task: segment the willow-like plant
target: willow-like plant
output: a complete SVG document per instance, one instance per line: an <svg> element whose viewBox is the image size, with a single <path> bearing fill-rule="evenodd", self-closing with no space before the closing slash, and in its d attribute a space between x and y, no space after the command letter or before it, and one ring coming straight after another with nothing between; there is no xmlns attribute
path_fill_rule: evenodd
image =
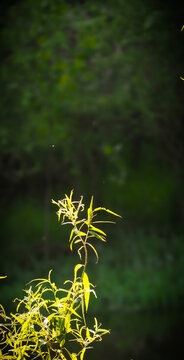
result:
<svg viewBox="0 0 184 360"><path fill-rule="evenodd" d="M98 262L98 254L93 243L93 239L96 238L102 241L106 241L106 233L102 230L96 224L113 221L104 221L96 220L96 216L99 211L103 211L111 213L112 215L119 216L115 213L107 209L100 207L93 209L93 196L85 217L81 217L85 211L85 207L82 195L79 201L73 201L73 191L71 191L70 196L65 195L64 199L56 201L52 200L52 203L58 206L57 216L62 225L71 224L72 226L69 239L70 249L72 250L74 245L78 247L78 252L81 262L75 266L73 282L68 280L63 284L70 284L69 289L65 288L58 288L51 279L51 271L49 271L48 279L35 279L30 282L30 286L25 292L23 300L17 299L18 303L15 314L11 313L9 318L2 307L1 311L1 315L5 322L1 324L1 334L2 338L1 342L0 359L17 360L35 359L52 360L66 360L70 359L75 360L83 360L86 350L91 348L91 344L95 341L100 341L103 335L109 333L109 330L103 329L95 317L93 329L87 326L86 315L88 308L91 293L95 294L94 287L90 282L86 270L88 259L88 247L94 251Z"/></svg>

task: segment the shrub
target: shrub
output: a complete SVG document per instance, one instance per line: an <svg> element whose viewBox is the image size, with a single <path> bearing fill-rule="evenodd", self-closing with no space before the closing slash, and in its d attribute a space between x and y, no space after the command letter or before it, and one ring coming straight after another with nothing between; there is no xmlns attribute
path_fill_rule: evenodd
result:
<svg viewBox="0 0 184 360"><path fill-rule="evenodd" d="M52 200L52 203L58 206L57 216L62 225L68 224L72 225L69 239L70 249L73 250L73 246L77 247L81 263L77 264L74 269L74 276L73 281L65 280L66 287L59 289L51 279L51 274L52 270L49 271L48 279L36 279L31 281L23 299L16 299L18 303L15 314L11 313L9 317L5 314L3 307L1 307L1 316L4 321L1 325L1 344L2 350L0 350L1 359L14 360L24 360L31 357L31 359L55 360L59 359L66 360L70 359L75 360L83 360L86 350L91 348L91 344L95 341L100 341L103 335L109 333L109 330L103 329L96 318L94 318L94 325L91 329L87 324L86 315L88 308L91 292L96 296L93 283L91 284L86 271L88 260L88 249L91 248L95 254L98 262L98 254L92 240L96 238L102 241L106 241L106 234L103 230L99 229L96 224L112 221L106 221L94 220L99 211L105 211L117 216L117 214L107 209L100 207L93 209L93 196L91 199L90 205L87 211L86 217L82 217L85 208L82 195L79 201L72 201L73 191L71 191L70 196L65 195L64 199L56 201Z"/></svg>

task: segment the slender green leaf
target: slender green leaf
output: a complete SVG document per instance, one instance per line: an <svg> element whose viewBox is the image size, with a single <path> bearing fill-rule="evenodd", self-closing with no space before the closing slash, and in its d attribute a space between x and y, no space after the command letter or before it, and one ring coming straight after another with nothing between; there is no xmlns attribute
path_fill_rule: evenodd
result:
<svg viewBox="0 0 184 360"><path fill-rule="evenodd" d="M75 230L74 227L71 231L69 241L71 241Z"/></svg>
<svg viewBox="0 0 184 360"><path fill-rule="evenodd" d="M88 327L86 329L86 336L89 341L90 338L90 333Z"/></svg>
<svg viewBox="0 0 184 360"><path fill-rule="evenodd" d="M77 316L81 318L81 315L78 314L72 307L73 306L70 306L69 305L68 310Z"/></svg>
<svg viewBox="0 0 184 360"><path fill-rule="evenodd" d="M77 275L78 270L84 265L82 264L77 264L74 269L74 283L76 281Z"/></svg>
<svg viewBox="0 0 184 360"><path fill-rule="evenodd" d="M83 282L84 292L85 306L87 312L88 309L90 294L90 285L87 273L85 271L83 274Z"/></svg>
<svg viewBox="0 0 184 360"><path fill-rule="evenodd" d="M88 233L92 234L92 236L97 238L104 242L106 242L106 238L96 233L96 232L91 231Z"/></svg>
<svg viewBox="0 0 184 360"><path fill-rule="evenodd" d="M99 208L95 208L93 211L93 212L100 211L100 210L105 211L115 216L122 218L123 217L117 214L118 213L113 212L110 210L103 207L97 207Z"/></svg>
<svg viewBox="0 0 184 360"><path fill-rule="evenodd" d="M84 347L80 355L80 360L83 360L86 349Z"/></svg>
<svg viewBox="0 0 184 360"><path fill-rule="evenodd" d="M93 196L91 197L90 208L89 206L87 213L88 211L88 224L90 224L93 213L93 208L92 210L93 202Z"/></svg>
<svg viewBox="0 0 184 360"><path fill-rule="evenodd" d="M90 225L90 231L92 228L93 231L98 232L106 236L106 233L100 229L95 227L92 225Z"/></svg>

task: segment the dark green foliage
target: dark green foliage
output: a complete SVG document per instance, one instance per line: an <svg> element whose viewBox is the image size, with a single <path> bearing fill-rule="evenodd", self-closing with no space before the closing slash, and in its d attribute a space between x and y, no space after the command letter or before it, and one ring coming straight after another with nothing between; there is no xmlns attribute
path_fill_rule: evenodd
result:
<svg viewBox="0 0 184 360"><path fill-rule="evenodd" d="M177 75L182 74L181 62L180 29L178 23L178 32L170 18L169 9L159 8L155 3L145 4L135 1L128 3L124 1L93 2L83 1L66 2L62 1L43 1L23 1L7 9L7 16L2 33L4 47L1 74L2 87L1 100L1 112L2 120L0 128L2 184L14 189L35 194L35 184L43 190L49 187L59 188L61 181L64 187L73 184L77 190L80 182L80 189L89 196L88 186L97 193L98 198L110 205L112 201L109 195L117 191L116 204L130 218L132 206L136 208L142 206L142 201L137 198L137 193L145 192L141 215L149 222L154 218L156 224L171 222L175 227L176 219L173 213L169 210L166 217L162 219L163 205L166 197L170 209L175 204L178 208L178 223L182 220L182 206L179 195L183 185L181 165L183 146L181 138L183 127L182 85ZM142 223L139 212L135 211L137 221ZM161 193L157 188L164 188L165 194ZM152 190L149 185L151 177L153 184Z"/></svg>

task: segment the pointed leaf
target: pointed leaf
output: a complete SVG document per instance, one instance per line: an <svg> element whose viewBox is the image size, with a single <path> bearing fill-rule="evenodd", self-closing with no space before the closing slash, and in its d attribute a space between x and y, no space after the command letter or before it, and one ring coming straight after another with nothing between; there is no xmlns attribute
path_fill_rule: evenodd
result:
<svg viewBox="0 0 184 360"><path fill-rule="evenodd" d="M70 311L77 316L81 318L81 317L72 307L68 307L69 311Z"/></svg>
<svg viewBox="0 0 184 360"><path fill-rule="evenodd" d="M67 360L65 356L61 353L60 354L62 360Z"/></svg>
<svg viewBox="0 0 184 360"><path fill-rule="evenodd" d="M92 213L93 215L92 205L93 207L93 195L91 198L90 207L88 209L88 222L90 225L91 218Z"/></svg>
<svg viewBox="0 0 184 360"><path fill-rule="evenodd" d="M106 233L100 229L97 228L92 225L90 225L90 229L92 229L92 230L100 233L106 236Z"/></svg>
<svg viewBox="0 0 184 360"><path fill-rule="evenodd" d="M102 236L96 233L96 232L91 231L88 233L92 234L92 236L97 238L104 242L106 242L106 239Z"/></svg>
<svg viewBox="0 0 184 360"><path fill-rule="evenodd" d="M93 210L93 212L95 212L101 210L105 211L115 216L122 218L123 217L114 212L108 209L101 207L99 207Z"/></svg>
<svg viewBox="0 0 184 360"><path fill-rule="evenodd" d="M90 339L90 333L88 328L86 328L86 335L87 339Z"/></svg>
<svg viewBox="0 0 184 360"><path fill-rule="evenodd" d="M54 200L52 199L51 201L52 203L57 205L58 207L58 203Z"/></svg>
<svg viewBox="0 0 184 360"><path fill-rule="evenodd" d="M77 360L77 355L74 353L70 354L72 355L71 359L73 360Z"/></svg>
<svg viewBox="0 0 184 360"><path fill-rule="evenodd" d="M73 188L70 193L70 199L72 202L72 198L74 190Z"/></svg>
<svg viewBox="0 0 184 360"><path fill-rule="evenodd" d="M80 360L83 360L84 356L84 354L86 350L84 347L80 355Z"/></svg>
<svg viewBox="0 0 184 360"><path fill-rule="evenodd" d="M71 231L69 241L71 241L75 230L74 227Z"/></svg>
<svg viewBox="0 0 184 360"><path fill-rule="evenodd" d="M89 281L88 276L85 271L83 274L83 279L84 293L84 297L85 301L86 313L88 309L88 308L90 293L90 285Z"/></svg>
<svg viewBox="0 0 184 360"><path fill-rule="evenodd" d="M74 269L74 283L76 281L77 273L77 271L84 265L82 264L77 264Z"/></svg>

